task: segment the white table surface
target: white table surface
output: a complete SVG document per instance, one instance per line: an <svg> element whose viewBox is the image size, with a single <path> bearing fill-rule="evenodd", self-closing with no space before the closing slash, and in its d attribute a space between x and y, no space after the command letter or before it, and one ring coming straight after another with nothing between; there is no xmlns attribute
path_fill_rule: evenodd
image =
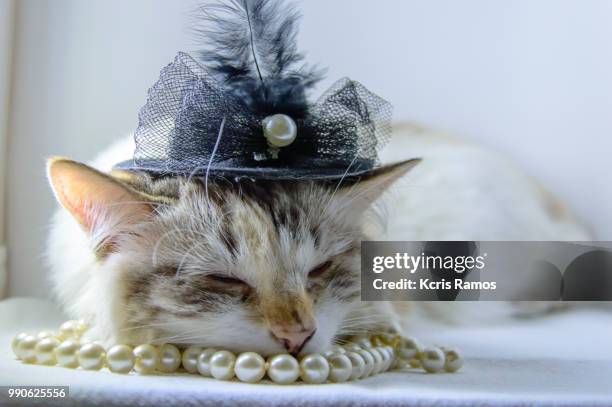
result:
<svg viewBox="0 0 612 407"><path fill-rule="evenodd" d="M600 310L577 310L537 319L505 322L480 326L429 326L415 333L420 339L459 346L467 358L465 368L456 374L427 374L414 370L387 373L360 381L346 384L300 385L281 386L268 383L252 385L235 382L224 382L185 374L146 376L112 374L106 370L95 372L23 364L15 359L10 349L10 340L18 332L56 328L64 319L56 307L47 301L21 298L0 301L0 385L66 385L70 387L70 399L56 405L119 406L137 405L188 406L205 406L246 405L250 407L286 405L419 406L503 406L507 405L594 406L612 406L612 313ZM0 405L7 401L0 396Z"/></svg>

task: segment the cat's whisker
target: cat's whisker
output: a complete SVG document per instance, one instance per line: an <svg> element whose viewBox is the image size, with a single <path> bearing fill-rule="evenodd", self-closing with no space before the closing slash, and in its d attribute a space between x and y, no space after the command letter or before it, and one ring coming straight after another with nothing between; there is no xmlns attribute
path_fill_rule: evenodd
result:
<svg viewBox="0 0 612 407"><path fill-rule="evenodd" d="M353 321L355 322L345 323L341 324L340 327L361 327L368 326L381 323L385 321L382 317L381 319L373 320Z"/></svg>
<svg viewBox="0 0 612 407"><path fill-rule="evenodd" d="M373 317L384 317L385 313L381 311L368 309L368 313L366 314L360 314L352 313L348 315L344 318L344 320L363 319L365 319Z"/></svg>
<svg viewBox="0 0 612 407"><path fill-rule="evenodd" d="M354 320L348 320L342 321L341 325L344 326L355 325L362 324L366 324L371 322L375 322L379 319L373 318L364 319L366 318L362 319Z"/></svg>
<svg viewBox="0 0 612 407"><path fill-rule="evenodd" d="M355 155L347 167L345 171L337 184L335 188L324 207L323 211L325 212L327 211L327 207L330 205L334 198L336 193L340 187L342 183L346 177L351 168L354 164L359 154L355 154Z"/></svg>
<svg viewBox="0 0 612 407"><path fill-rule="evenodd" d="M179 340L197 337L210 337L200 331L202 330L191 330L189 331L180 331L171 335L161 336L154 338L155 341Z"/></svg>
<svg viewBox="0 0 612 407"><path fill-rule="evenodd" d="M384 314L379 314L381 315L371 315L365 316L361 318L346 319L341 322L346 323L360 323L372 321L373 322L383 319L382 320L386 319Z"/></svg>
<svg viewBox="0 0 612 407"><path fill-rule="evenodd" d="M164 322L148 324L138 325L121 328L120 331L124 332L133 330L151 328L155 328L173 325L176 324L183 322L181 321L166 321L168 322Z"/></svg>
<svg viewBox="0 0 612 407"><path fill-rule="evenodd" d="M166 203L156 201L154 202L144 200L140 201L134 201L124 201L120 202L108 203L103 206L106 208L111 208L118 207L126 205L151 205L152 203L156 206L163 206L168 207L172 206Z"/></svg>
<svg viewBox="0 0 612 407"><path fill-rule="evenodd" d="M189 252L185 252L183 256L182 256L179 264L176 270L175 276L177 277L180 275L183 268L183 266L187 257L190 253ZM195 247L195 244L194 245Z"/></svg>
<svg viewBox="0 0 612 407"><path fill-rule="evenodd" d="M167 343L171 342L177 344L203 342L218 338L214 335L207 334L200 332L182 332L178 334L162 337L155 338L154 341L156 343Z"/></svg>
<svg viewBox="0 0 612 407"><path fill-rule="evenodd" d="M351 342L350 338L345 337L366 336L373 335L378 333L381 331L374 329L369 329L367 330L360 330L344 331L340 331L336 332L336 335L332 341L333 344L338 345L346 345L347 343Z"/></svg>
<svg viewBox="0 0 612 407"><path fill-rule="evenodd" d="M160 244L165 238L174 233L178 233L186 229L175 228L167 232L166 232L159 237L153 247L152 251L151 260L154 267L157 266L157 256Z"/></svg>
<svg viewBox="0 0 612 407"><path fill-rule="evenodd" d="M379 324L386 321L387 318L383 315L375 317L369 316L367 318L363 318L350 320L343 320L340 324L340 328L358 327L362 327L370 325L374 325Z"/></svg>
<svg viewBox="0 0 612 407"><path fill-rule="evenodd" d="M337 333L347 334L350 333L360 332L379 331L382 324L380 322L379 324L375 324L367 326L344 327L338 327L337 329Z"/></svg>
<svg viewBox="0 0 612 407"><path fill-rule="evenodd" d="M382 312L371 312L371 310L369 310L368 314L364 315L356 314L351 314L345 317L344 320L364 319L370 318L373 317L383 316L385 314Z"/></svg>
<svg viewBox="0 0 612 407"><path fill-rule="evenodd" d="M205 187L206 197L209 207L210 205L209 192L208 185L210 168L211 168L213 160L219 146L224 129L226 121L226 116L223 116L220 126L217 139L213 148L208 164L206 168L205 179Z"/></svg>
<svg viewBox="0 0 612 407"><path fill-rule="evenodd" d="M341 334L346 335L350 334L353 335L363 333L374 332L378 332L380 328L380 326L375 326L377 327L372 327L352 328L353 329L339 327L341 328L337 330L337 334Z"/></svg>
<svg viewBox="0 0 612 407"><path fill-rule="evenodd" d="M337 328L340 329L368 329L369 327L376 326L381 325L379 324L386 322L382 320L378 320L380 321L370 321L366 323L346 324L341 325Z"/></svg>

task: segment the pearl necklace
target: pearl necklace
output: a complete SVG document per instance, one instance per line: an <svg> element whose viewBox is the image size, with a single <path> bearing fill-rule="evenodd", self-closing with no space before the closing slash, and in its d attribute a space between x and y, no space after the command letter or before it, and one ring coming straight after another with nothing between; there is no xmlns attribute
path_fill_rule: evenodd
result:
<svg viewBox="0 0 612 407"><path fill-rule="evenodd" d="M357 338L341 346L335 345L328 351L321 354L310 354L297 359L289 354L280 354L267 359L254 352L244 352L237 356L231 351L191 346L182 351L171 343L158 346L143 344L135 347L119 344L106 349L97 342L79 343L88 327L83 321L68 321L61 325L59 332L44 331L34 335L23 333L16 336L12 342L13 353L24 363L47 365L58 365L68 368L81 368L87 370L99 370L106 366L111 372L127 374L133 370L141 374L150 374L155 372L170 373L176 372L182 364L186 372L228 381L235 377L242 382L253 383L261 381L266 375L273 383L288 384L301 380L307 383L317 384L329 381L338 383L365 378L391 369L422 368L428 373L455 372L463 366L463 357L455 350L437 347L424 348L416 340L389 333Z"/></svg>

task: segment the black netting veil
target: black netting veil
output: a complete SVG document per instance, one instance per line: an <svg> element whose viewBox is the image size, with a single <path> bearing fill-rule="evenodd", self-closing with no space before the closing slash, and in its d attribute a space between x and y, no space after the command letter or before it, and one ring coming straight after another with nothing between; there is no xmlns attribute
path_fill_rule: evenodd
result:
<svg viewBox="0 0 612 407"><path fill-rule="evenodd" d="M266 111L253 110L236 92L230 92L201 65L185 53L179 53L173 62L161 70L159 79L149 91L147 101L139 116L139 124L135 133L136 148L133 161L122 163L120 167L128 169L139 169L162 174L183 174L200 175L208 172L210 176L245 176L269 179L330 179L360 174L373 168L378 164L378 151L389 140L392 108L389 103L369 91L360 83L345 78L338 81L304 112L283 111L283 106L269 106ZM263 132L262 123L267 114L288 114L297 123L297 136L294 142L272 154Z"/></svg>

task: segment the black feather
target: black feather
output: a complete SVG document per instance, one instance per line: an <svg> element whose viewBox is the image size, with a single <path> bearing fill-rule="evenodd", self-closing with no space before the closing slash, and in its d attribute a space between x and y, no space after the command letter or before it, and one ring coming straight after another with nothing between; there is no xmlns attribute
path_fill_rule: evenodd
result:
<svg viewBox="0 0 612 407"><path fill-rule="evenodd" d="M199 58L213 76L252 110L261 114L284 113L298 118L306 116L308 108L306 91L322 78L322 71L303 64L304 57L296 48L297 25L300 15L291 4L282 3L278 0L230 0L220 3L201 7L203 17L196 29L203 37L205 47L199 54Z"/></svg>

